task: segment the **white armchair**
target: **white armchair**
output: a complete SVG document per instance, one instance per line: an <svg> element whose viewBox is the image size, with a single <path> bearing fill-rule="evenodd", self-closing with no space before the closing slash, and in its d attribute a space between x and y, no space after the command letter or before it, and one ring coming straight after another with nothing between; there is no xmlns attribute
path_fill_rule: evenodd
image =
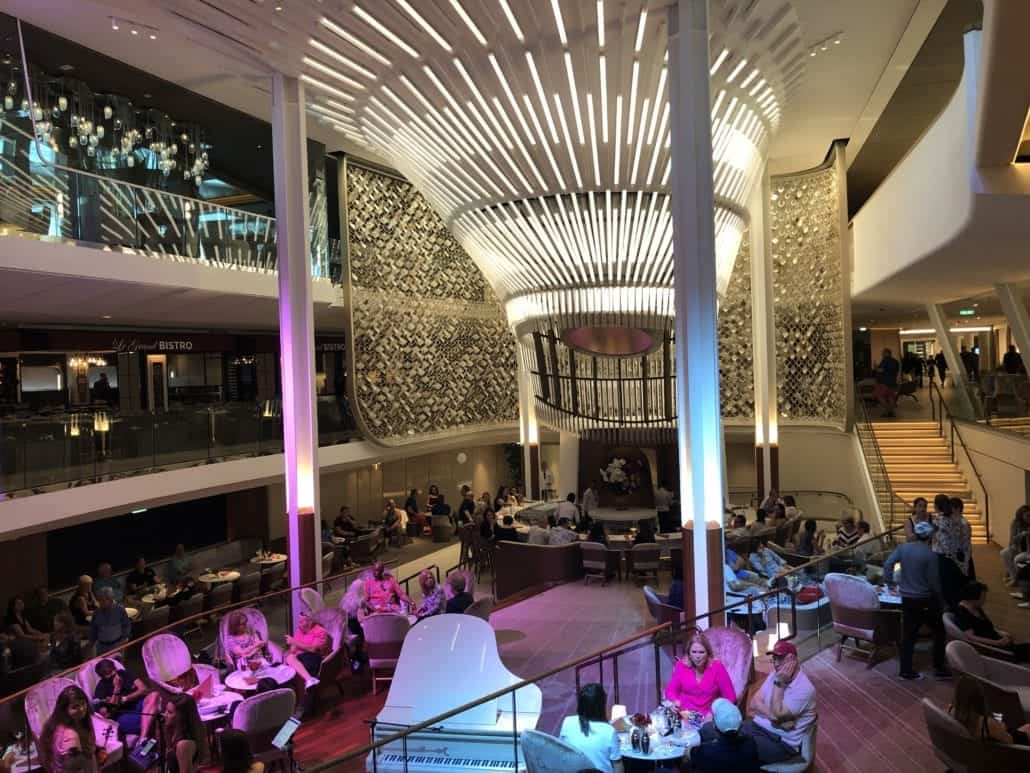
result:
<svg viewBox="0 0 1030 773"><path fill-rule="evenodd" d="M31 732L38 744L44 725L53 712L62 691L69 687L78 687L71 679L58 677L39 683L26 694L24 704L26 717ZM118 723L94 713L92 717L95 737L98 747L102 746L107 749L108 755L104 768L107 769L120 763L124 755L124 746L118 736Z"/></svg>
<svg viewBox="0 0 1030 773"><path fill-rule="evenodd" d="M193 663L188 646L178 637L172 634L160 634L147 640L144 644L142 652L144 664L149 677L164 689L173 693L179 693L184 691L170 683L193 667L199 684L210 678L212 686L220 684L220 675L218 669L207 664Z"/></svg>

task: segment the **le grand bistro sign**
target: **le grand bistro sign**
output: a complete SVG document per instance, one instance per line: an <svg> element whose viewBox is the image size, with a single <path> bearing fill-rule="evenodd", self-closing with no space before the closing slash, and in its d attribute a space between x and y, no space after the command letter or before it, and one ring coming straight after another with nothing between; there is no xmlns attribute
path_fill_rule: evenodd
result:
<svg viewBox="0 0 1030 773"><path fill-rule="evenodd" d="M112 343L112 349L116 352L132 353L143 352L188 352L193 351L194 347L193 341L186 339L159 340L144 342L137 339L116 338Z"/></svg>

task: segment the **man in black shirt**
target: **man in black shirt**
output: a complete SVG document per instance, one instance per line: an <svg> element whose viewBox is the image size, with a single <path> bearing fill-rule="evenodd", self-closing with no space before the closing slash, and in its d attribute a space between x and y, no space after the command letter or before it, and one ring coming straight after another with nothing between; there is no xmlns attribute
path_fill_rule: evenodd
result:
<svg viewBox="0 0 1030 773"><path fill-rule="evenodd" d="M140 735L141 715L143 700L148 691L144 682L136 677L126 667L118 668L113 660L105 658L97 663L94 668L99 679L94 689L93 700L95 709L103 716L117 720L120 732L124 735Z"/></svg>
<svg viewBox="0 0 1030 773"><path fill-rule="evenodd" d="M126 592L130 595L139 595L147 589L157 584L156 574L153 569L147 566L145 558L141 556L137 559L133 571L128 574L126 578Z"/></svg>
<svg viewBox="0 0 1030 773"><path fill-rule="evenodd" d="M1015 345L1010 345L1004 357L1002 362L1005 372L1009 374L1018 374L1026 371L1025 370L1021 355L1016 350Z"/></svg>
<svg viewBox="0 0 1030 773"><path fill-rule="evenodd" d="M514 526L514 518L510 515L503 516L503 525L494 527L494 541L509 541L516 542L520 541L518 533Z"/></svg>
<svg viewBox="0 0 1030 773"><path fill-rule="evenodd" d="M473 603L473 598L472 594L466 591L466 586L465 577L459 573L454 573L447 579L454 595L447 601L445 611L447 613L464 613L467 608Z"/></svg>
<svg viewBox="0 0 1030 773"><path fill-rule="evenodd" d="M882 358L877 368L877 382L875 390L875 396L885 411L884 416L893 417L897 400L898 380L900 365L897 359L893 358L891 349L883 349Z"/></svg>
<svg viewBox="0 0 1030 773"><path fill-rule="evenodd" d="M464 495L463 499L459 507L457 519L458 525L464 525L472 522L475 509L475 501L472 492L468 491Z"/></svg>
<svg viewBox="0 0 1030 773"><path fill-rule="evenodd" d="M354 537L358 535L360 531L347 506L341 506L338 516L334 519L333 530L335 536L345 538Z"/></svg>

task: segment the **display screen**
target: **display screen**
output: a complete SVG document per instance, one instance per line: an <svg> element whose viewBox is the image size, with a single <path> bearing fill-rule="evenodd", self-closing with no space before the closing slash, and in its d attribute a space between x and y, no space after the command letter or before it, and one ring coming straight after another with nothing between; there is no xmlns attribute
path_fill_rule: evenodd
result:
<svg viewBox="0 0 1030 773"><path fill-rule="evenodd" d="M281 750L286 747L300 723L298 718L291 716L278 732L272 741L272 745Z"/></svg>

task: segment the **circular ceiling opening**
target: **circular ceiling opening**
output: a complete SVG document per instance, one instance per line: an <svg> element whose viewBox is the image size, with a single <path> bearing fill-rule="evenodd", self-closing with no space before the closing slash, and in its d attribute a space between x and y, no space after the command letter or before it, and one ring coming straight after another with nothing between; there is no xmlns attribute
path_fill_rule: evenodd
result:
<svg viewBox="0 0 1030 773"><path fill-rule="evenodd" d="M655 348L659 340L654 332L638 328L618 327L580 327L566 330L562 334L562 339L571 347L592 354L611 356L629 356L643 354Z"/></svg>

